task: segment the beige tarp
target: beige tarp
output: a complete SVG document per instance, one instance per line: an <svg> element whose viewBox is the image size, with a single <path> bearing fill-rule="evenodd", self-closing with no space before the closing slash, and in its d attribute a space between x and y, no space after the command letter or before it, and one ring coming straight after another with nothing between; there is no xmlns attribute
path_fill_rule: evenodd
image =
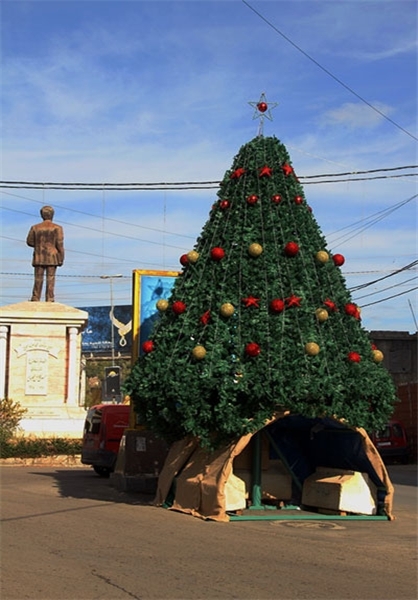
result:
<svg viewBox="0 0 418 600"><path fill-rule="evenodd" d="M161 506L165 501L172 485L175 480L175 490L174 501L171 509L190 514L197 517L224 522L230 521L226 510L225 495L225 486L233 470L233 461L246 447L254 434L247 434L239 439L210 453L199 447L197 439L189 438L176 442L172 445L159 478L155 504ZM388 518L392 520L392 509L394 489L385 466L381 458L364 429L352 428L362 436L364 450L374 469L386 488L385 509Z"/></svg>
<svg viewBox="0 0 418 600"><path fill-rule="evenodd" d="M394 520L393 511L393 503L394 489L385 465L380 455L364 429L360 428L352 428L362 436L363 440L363 447L366 455L379 478L383 483L387 493L385 499L384 507L386 514L390 520Z"/></svg>

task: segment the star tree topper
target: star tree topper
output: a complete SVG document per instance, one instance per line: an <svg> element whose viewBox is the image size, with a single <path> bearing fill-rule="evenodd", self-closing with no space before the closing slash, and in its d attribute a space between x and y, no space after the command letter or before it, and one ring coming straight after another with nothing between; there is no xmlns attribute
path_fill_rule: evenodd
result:
<svg viewBox="0 0 418 600"><path fill-rule="evenodd" d="M251 106L255 109L253 117L253 121L258 118L260 120L259 123L258 135L261 136L263 135L264 119L267 118L272 121L273 119L271 112L278 104L277 102L269 103L268 104L264 91L257 102L249 102L250 106Z"/></svg>

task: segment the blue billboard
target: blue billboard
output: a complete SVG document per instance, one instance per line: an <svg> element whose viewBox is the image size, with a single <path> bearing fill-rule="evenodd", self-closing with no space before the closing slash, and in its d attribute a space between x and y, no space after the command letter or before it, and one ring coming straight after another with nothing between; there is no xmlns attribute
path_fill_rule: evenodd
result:
<svg viewBox="0 0 418 600"><path fill-rule="evenodd" d="M81 344L83 353L112 353L112 328L113 326L114 352L117 353L130 354L132 350L132 305L121 305L119 306L101 306L77 307L88 313L88 321L87 325L82 333L82 339Z"/></svg>

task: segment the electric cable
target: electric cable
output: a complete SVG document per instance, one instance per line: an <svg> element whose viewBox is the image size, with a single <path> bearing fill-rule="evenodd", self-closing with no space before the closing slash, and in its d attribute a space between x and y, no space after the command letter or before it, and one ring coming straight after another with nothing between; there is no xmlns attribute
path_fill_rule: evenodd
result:
<svg viewBox="0 0 418 600"><path fill-rule="evenodd" d="M369 282L356 286L348 289L351 291L358 291L376 283L377 283L400 273L411 269L418 264L418 260L416 260L398 269L387 275Z"/></svg>
<svg viewBox="0 0 418 600"><path fill-rule="evenodd" d="M415 276L411 278L406 280L405 280L400 283L395 284L379 290L375 290L375 291L356 298L356 301L360 300L364 298L383 293L383 292L393 288L405 285L405 284L418 278L418 276Z"/></svg>
<svg viewBox="0 0 418 600"><path fill-rule="evenodd" d="M418 289L418 286L415 287L410 289L391 296L367 304L363 304L362 307L363 308L384 302L393 298L401 296L411 292L417 289Z"/></svg>
<svg viewBox="0 0 418 600"><path fill-rule="evenodd" d="M218 181L172 182L131 182L127 183L121 182L114 183L106 182L48 182L4 180L0 182L0 188L9 189L29 189L56 190L60 189L75 190L103 191L103 189L108 189L114 191L149 191L176 190L217 189L222 182ZM340 173L331 173L311 175L298 175L298 179L306 185L310 184L327 183L337 183L355 181L367 181L379 179L385 179L418 176L418 173L404 173L396 175L384 175L369 177L357 177L360 175L366 175L374 173L388 173L394 171L409 169L417 169L418 165L410 165L397 167L381 168L377 169L348 171ZM350 176L350 179L322 180L324 178L338 178ZM321 179L321 181L310 181L314 179Z"/></svg>
<svg viewBox="0 0 418 600"><path fill-rule="evenodd" d="M243 3L251 10L270 27L307 58L334 80L357 98L382 117L414 140L418 141L418 138L401 126L372 104L365 99L327 69L305 51L281 31L257 10L251 6L247 0L242 0Z"/></svg>

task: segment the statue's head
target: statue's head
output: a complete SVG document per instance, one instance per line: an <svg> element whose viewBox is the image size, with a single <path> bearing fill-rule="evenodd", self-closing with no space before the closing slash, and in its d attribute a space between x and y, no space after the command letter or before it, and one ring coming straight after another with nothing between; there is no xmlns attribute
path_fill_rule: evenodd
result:
<svg viewBox="0 0 418 600"><path fill-rule="evenodd" d="M49 219L47 220L52 220L54 215L54 209L50 206L43 206L40 211L40 213L42 217L44 220Z"/></svg>

